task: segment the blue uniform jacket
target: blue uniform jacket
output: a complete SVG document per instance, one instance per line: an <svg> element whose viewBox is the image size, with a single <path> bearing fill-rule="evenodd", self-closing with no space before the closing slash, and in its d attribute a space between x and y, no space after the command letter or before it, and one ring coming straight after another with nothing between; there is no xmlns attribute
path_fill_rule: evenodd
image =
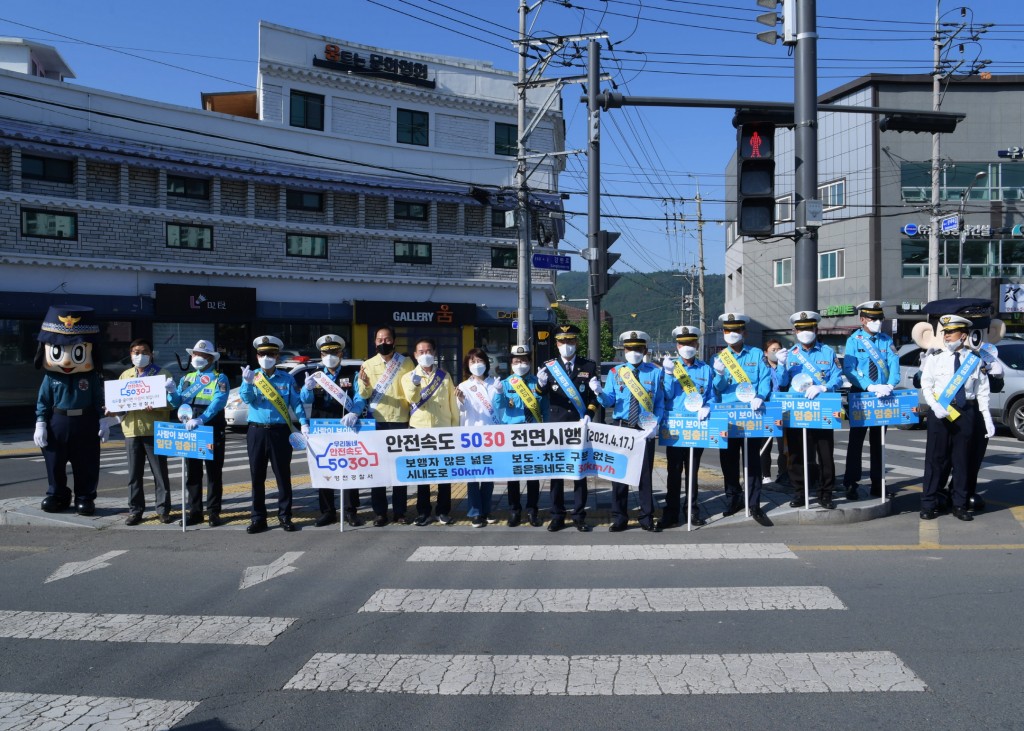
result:
<svg viewBox="0 0 1024 731"><path fill-rule="evenodd" d="M323 418L339 418L346 413L345 408L323 388L317 387L311 390L303 385L299 393L301 404L313 404L313 418L322 418L317 414L323 414ZM365 400L358 394L358 388L344 389L351 399L349 411L358 415L362 414L365 409ZM340 367L334 375L323 365L319 370L326 373L333 382L337 383L341 375Z"/></svg>
<svg viewBox="0 0 1024 731"><path fill-rule="evenodd" d="M271 424L285 424L283 417L272 404L254 384L243 382L240 388L240 398L249 406L248 423ZM263 374L282 397L286 406L290 408L299 419L300 424L308 424L300 398L299 389L292 376L278 368L269 376ZM256 375L263 373L263 369L256 369Z"/></svg>
<svg viewBox="0 0 1024 731"><path fill-rule="evenodd" d="M37 398L36 413L36 420L49 422L55 408L65 410L92 409L97 417L103 413L104 393L102 379L96 371L91 371L67 374L47 371L40 386Z"/></svg>
<svg viewBox="0 0 1024 731"><path fill-rule="evenodd" d="M763 351L758 348L745 345L738 354L734 349L732 352L740 366L747 376L754 387L757 397L766 400L771 392L771 377L769 369L765 363ZM733 378L730 372L727 368L722 374L715 376L713 383L714 388L719 397L719 401L723 403L729 403L738 401L735 393L739 384Z"/></svg>
<svg viewBox="0 0 1024 731"><path fill-rule="evenodd" d="M789 354L786 364L777 366L779 377L780 386L787 389L794 375L804 372L811 373L805 368L796 354L798 350L802 351L810 364L822 374L825 388L829 391L836 391L842 383L842 373L836 362L835 350L816 341L809 350L805 350L801 344L789 348ZM815 385L821 385L815 380Z"/></svg>
<svg viewBox="0 0 1024 731"><path fill-rule="evenodd" d="M705 406L718 400L713 388L713 379L714 373L711 366L696 357L691 365L684 364L689 376L703 397L702 405ZM670 412L686 414L693 414L683 405L687 395L682 386L674 375L664 373L664 392L665 416Z"/></svg>
<svg viewBox="0 0 1024 731"><path fill-rule="evenodd" d="M191 389L197 378L201 382L205 382L205 386L189 399L189 405L204 407L203 413L196 417L204 424L209 423L211 419L223 410L227 403L230 390L229 378L224 374L216 371L212 365L201 371L194 371L182 377L175 392L168 395L168 402L175 409L182 404L184 393Z"/></svg>
<svg viewBox="0 0 1024 731"><path fill-rule="evenodd" d="M492 398L492 403L498 423L505 424L521 424L527 421L527 412L521 398L516 392L510 383L511 379L520 377L512 375L501 381L499 388ZM545 423L549 417L547 397L542 395L536 376L532 374L528 374L522 378L537 397L542 419Z"/></svg>
<svg viewBox="0 0 1024 731"><path fill-rule="evenodd" d="M627 364L622 364L617 366L610 371L603 391L598 397L598 401L605 407L614 407L613 418L626 421L629 417L629 405L635 398L630 390L622 381L619 375L620 369L634 367ZM664 374L661 368L650 363L642 363L635 367L638 371L635 375L652 399L653 405L653 415L660 422L664 412Z"/></svg>
<svg viewBox="0 0 1024 731"><path fill-rule="evenodd" d="M872 335L862 328L847 339L842 370L856 391L866 391L869 385L887 384L894 387L899 384L900 372L898 357L891 337L883 333ZM888 377L883 376L880 368L877 379L873 380L869 376L872 359L865 348L865 342L871 342L882 358L888 371Z"/></svg>

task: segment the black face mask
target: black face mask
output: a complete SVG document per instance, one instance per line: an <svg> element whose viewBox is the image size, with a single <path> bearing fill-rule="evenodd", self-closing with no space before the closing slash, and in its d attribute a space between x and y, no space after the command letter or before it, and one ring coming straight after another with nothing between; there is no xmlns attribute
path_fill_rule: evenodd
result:
<svg viewBox="0 0 1024 731"><path fill-rule="evenodd" d="M394 349L394 345L391 343L381 343L376 345L376 351L378 354L386 356L392 353Z"/></svg>

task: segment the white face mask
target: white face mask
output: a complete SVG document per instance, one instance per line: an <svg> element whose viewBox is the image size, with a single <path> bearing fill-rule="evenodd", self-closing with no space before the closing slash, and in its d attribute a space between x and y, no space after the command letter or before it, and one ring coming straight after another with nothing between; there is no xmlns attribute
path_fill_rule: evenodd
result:
<svg viewBox="0 0 1024 731"><path fill-rule="evenodd" d="M625 357L627 362L632 365L636 365L640 364L643 360L643 353L635 351L629 351L625 353Z"/></svg>
<svg viewBox="0 0 1024 731"><path fill-rule="evenodd" d="M777 351L769 351L765 353L767 358L770 363L777 363Z"/></svg>
<svg viewBox="0 0 1024 731"><path fill-rule="evenodd" d="M480 377L484 375L487 369L486 363L476 362L470 364L469 369L472 375Z"/></svg>
<svg viewBox="0 0 1024 731"><path fill-rule="evenodd" d="M336 368L340 363L340 357L335 355L323 355L321 359L322 364L326 367L332 369Z"/></svg>
<svg viewBox="0 0 1024 731"><path fill-rule="evenodd" d="M726 332L723 337L726 343L730 345L737 344L743 340L743 335L739 333L733 332Z"/></svg>
<svg viewBox="0 0 1024 731"><path fill-rule="evenodd" d="M871 320L866 323L866 327L869 332L873 334L876 334L880 332L882 324L882 320Z"/></svg>
<svg viewBox="0 0 1024 731"><path fill-rule="evenodd" d="M697 350L694 346L680 346L676 349L681 357L686 360L689 360L695 357Z"/></svg>
<svg viewBox="0 0 1024 731"><path fill-rule="evenodd" d="M259 356L257 359L259 364L262 369L267 370L274 368L276 362L276 358L269 356Z"/></svg>
<svg viewBox="0 0 1024 731"><path fill-rule="evenodd" d="M576 345L568 344L560 344L557 346L560 354L563 358L567 359L571 358L575 355L576 351Z"/></svg>
<svg viewBox="0 0 1024 731"><path fill-rule="evenodd" d="M800 331L796 333L796 338L801 344L808 345L814 342L816 338L816 334L812 331Z"/></svg>
<svg viewBox="0 0 1024 731"><path fill-rule="evenodd" d="M417 357L417 362L421 368L429 368L434 365L435 359L433 354L423 354L418 356Z"/></svg>
<svg viewBox="0 0 1024 731"><path fill-rule="evenodd" d="M200 357L193 357L191 360L191 364L195 369L201 370L207 367L209 363L208 359Z"/></svg>
<svg viewBox="0 0 1024 731"><path fill-rule="evenodd" d="M512 367L514 374L521 377L526 375L530 370L530 364L523 364L514 364Z"/></svg>
<svg viewBox="0 0 1024 731"><path fill-rule="evenodd" d="M945 342L945 347L951 352L958 350L961 346L963 341L959 339L951 342Z"/></svg>
<svg viewBox="0 0 1024 731"><path fill-rule="evenodd" d="M141 368L145 368L150 364L151 360L150 356L146 354L132 354L132 362L136 367Z"/></svg>

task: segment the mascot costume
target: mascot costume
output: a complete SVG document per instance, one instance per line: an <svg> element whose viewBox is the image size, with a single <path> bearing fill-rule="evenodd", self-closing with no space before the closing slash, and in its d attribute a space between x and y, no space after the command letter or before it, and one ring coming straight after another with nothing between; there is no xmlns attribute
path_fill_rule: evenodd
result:
<svg viewBox="0 0 1024 731"><path fill-rule="evenodd" d="M37 339L39 343L34 363L37 368L45 367L46 372L38 393L34 442L42 451L46 465L48 481L47 497L42 501L42 510L53 513L64 511L72 504L72 493L68 486L67 463L71 463L74 479L74 506L79 515L88 516L94 514L100 461L100 442L105 441L116 418L102 418L104 399L102 378L94 368L97 357L94 347L99 331L91 308L75 306L52 306L49 310Z"/></svg>

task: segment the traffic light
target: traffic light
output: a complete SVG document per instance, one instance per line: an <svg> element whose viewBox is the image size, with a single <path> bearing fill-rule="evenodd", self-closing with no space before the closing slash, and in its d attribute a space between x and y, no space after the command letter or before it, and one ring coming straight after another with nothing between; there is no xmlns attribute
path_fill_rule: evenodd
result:
<svg viewBox="0 0 1024 731"><path fill-rule="evenodd" d="M608 292L620 278L620 275L610 274L608 269L616 263L621 256L621 253L612 253L608 250L620 236L620 232L598 231L596 244L597 254L596 259L590 262L591 272L594 276L595 296L602 296Z"/></svg>
<svg viewBox="0 0 1024 731"><path fill-rule="evenodd" d="M737 160L737 216L738 232L740 236L759 237L772 235L774 230L775 201L774 190L774 125L770 123L751 122L740 125L737 130L738 145Z"/></svg>
<svg viewBox="0 0 1024 731"><path fill-rule="evenodd" d="M879 129L884 132L945 133L950 133L954 132L960 119L948 115L932 114L918 112L916 113L895 113L884 116L878 123Z"/></svg>

